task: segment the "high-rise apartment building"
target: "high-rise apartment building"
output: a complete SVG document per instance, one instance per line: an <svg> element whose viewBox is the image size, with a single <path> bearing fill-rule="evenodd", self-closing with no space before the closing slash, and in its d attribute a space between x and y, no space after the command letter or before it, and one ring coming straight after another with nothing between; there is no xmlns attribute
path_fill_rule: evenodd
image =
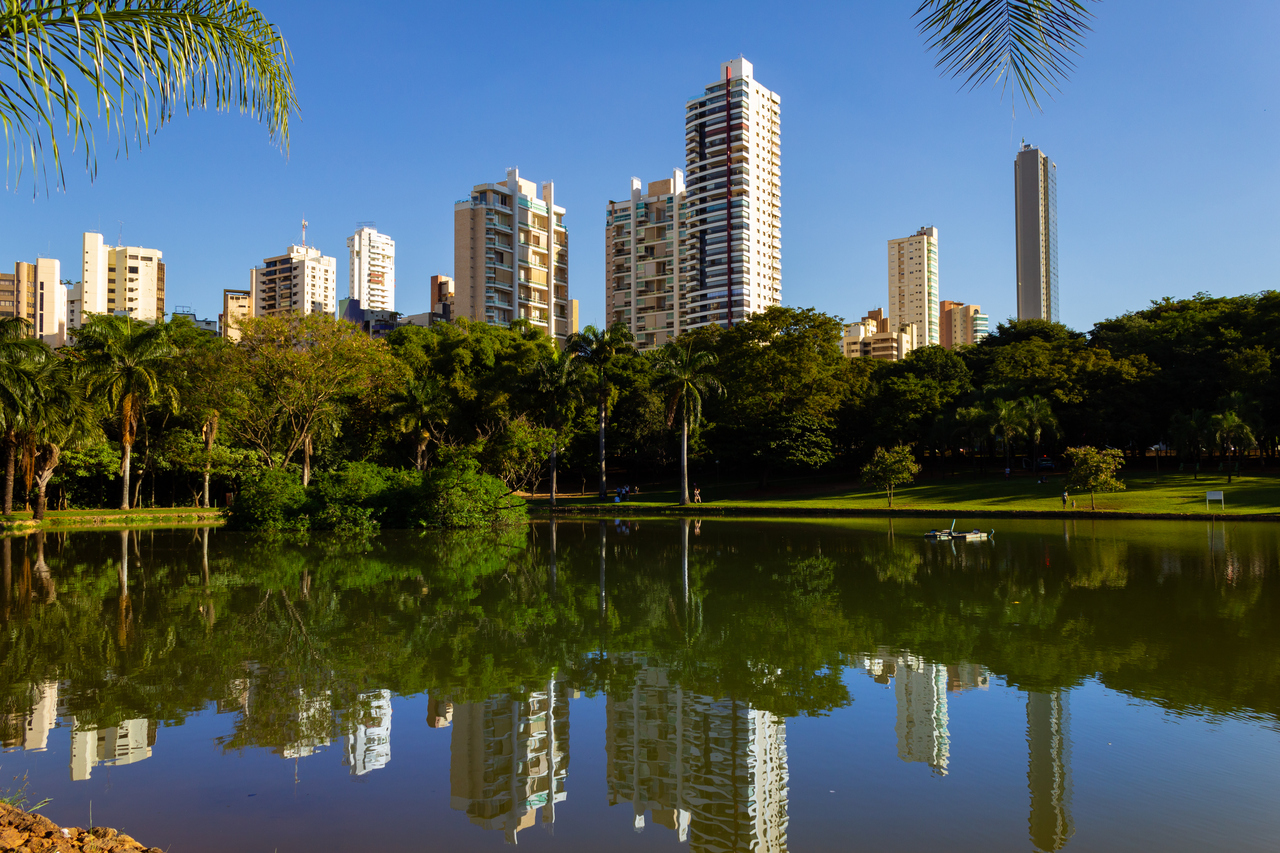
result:
<svg viewBox="0 0 1280 853"><path fill-rule="evenodd" d="M892 329L881 308L868 312L858 323L845 324L841 343L842 353L848 358L867 357L887 361L897 361L903 359L919 345L917 334L918 327L914 324L906 324L899 329Z"/></svg>
<svg viewBox="0 0 1280 853"><path fill-rule="evenodd" d="M891 329L896 332L909 324L917 325L916 336L920 346L940 344L939 315L938 250L938 229L931 227L922 227L912 236L888 240L888 300L887 313Z"/></svg>
<svg viewBox="0 0 1280 853"><path fill-rule="evenodd" d="M349 298L357 300L364 310L395 311L395 242L389 237L380 233L372 226L366 225L361 227L346 241L349 252Z"/></svg>
<svg viewBox="0 0 1280 853"><path fill-rule="evenodd" d="M42 340L54 348L66 345L68 325L68 290L60 281L60 262L55 259L38 258L36 263L16 262L13 274L0 273L0 317L22 317L28 321L28 335Z"/></svg>
<svg viewBox="0 0 1280 853"><path fill-rule="evenodd" d="M452 317L505 326L520 318L562 342L566 335L576 330L576 302L569 299L568 258L568 235L563 222L565 209L554 204L554 183L544 181L540 199L537 184L519 177L518 169L508 169L506 182L475 184L470 197L455 203L455 282Z"/></svg>
<svg viewBox="0 0 1280 853"><path fill-rule="evenodd" d="M977 343L987 335L989 322L987 315L981 312L981 305L967 304L943 299L939 305L940 329L940 344L949 349L954 349L962 345Z"/></svg>
<svg viewBox="0 0 1280 853"><path fill-rule="evenodd" d="M1056 194L1056 166L1042 151L1024 142L1015 160L1017 319L1039 319L1060 323L1059 300Z"/></svg>
<svg viewBox="0 0 1280 853"><path fill-rule="evenodd" d="M100 233L84 232L82 242L81 282L72 288L68 305L69 328L79 328L89 314L118 314L149 322L160 322L165 316L166 271L162 252L144 247L130 246L106 246Z"/></svg>
<svg viewBox="0 0 1280 853"><path fill-rule="evenodd" d="M677 336L682 329L681 279L678 275L680 236L684 228L685 186L683 172L673 169L672 177L650 183L644 192L639 178L632 178L630 197L622 202L609 201L606 210L605 246L606 289L605 300L610 323L623 322L635 337L637 349L646 350L657 348Z"/></svg>
<svg viewBox="0 0 1280 853"><path fill-rule="evenodd" d="M683 280L681 330L716 323L727 327L751 314L780 303L781 280L780 127L780 97L754 80L752 64L742 57L722 64L720 78L686 104L686 209L680 261Z"/></svg>
<svg viewBox="0 0 1280 853"><path fill-rule="evenodd" d="M253 316L253 295L251 290L223 289L223 309L219 319L220 327L222 336L230 341L235 342L241 339L242 331L239 325L240 321Z"/></svg>
<svg viewBox="0 0 1280 853"><path fill-rule="evenodd" d="M302 314L323 313L333 316L336 310L336 258L322 255L318 248L291 245L285 254L264 259L263 265L250 271L251 289L253 293L252 316L258 317L292 313Z"/></svg>
<svg viewBox="0 0 1280 853"><path fill-rule="evenodd" d="M390 743L392 710L390 690L381 689L357 695L357 704L352 708L354 718L351 731L346 735L343 763L351 768L350 775L357 776L386 767L391 759Z"/></svg>

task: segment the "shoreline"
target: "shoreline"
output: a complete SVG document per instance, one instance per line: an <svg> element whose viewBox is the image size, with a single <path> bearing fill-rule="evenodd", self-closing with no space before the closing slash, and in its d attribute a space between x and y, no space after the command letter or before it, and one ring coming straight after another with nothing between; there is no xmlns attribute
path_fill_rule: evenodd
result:
<svg viewBox="0 0 1280 853"><path fill-rule="evenodd" d="M225 523L221 509L170 508L153 510L107 511L88 511L83 514L69 515L48 514L42 523L26 518L0 519L0 534L24 534L54 530L133 528L156 526L168 527L185 525L220 526Z"/></svg>
<svg viewBox="0 0 1280 853"><path fill-rule="evenodd" d="M101 853L163 853L159 848L145 846L128 835L106 827L96 827L87 830L79 827L60 827L44 816L0 802L0 849L10 850L73 851L97 851Z"/></svg>
<svg viewBox="0 0 1280 853"><path fill-rule="evenodd" d="M530 512L540 515L590 515L595 516L656 514L682 516L723 516L794 518L819 517L929 517L1043 519L1142 520L1204 521L1235 520L1266 522L1280 522L1280 513L1166 513L1106 510L984 510L933 508L845 508L797 507L791 508L769 507L718 506L714 504L700 504L683 507L675 504L605 503L597 506L577 505L557 507L553 510L545 505L530 508Z"/></svg>

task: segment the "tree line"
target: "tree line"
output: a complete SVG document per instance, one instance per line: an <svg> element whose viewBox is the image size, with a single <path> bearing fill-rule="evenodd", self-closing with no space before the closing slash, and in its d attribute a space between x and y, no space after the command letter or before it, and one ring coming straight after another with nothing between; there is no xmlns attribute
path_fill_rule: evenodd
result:
<svg viewBox="0 0 1280 853"><path fill-rule="evenodd" d="M216 504L264 476L310 488L314 477L346 472L349 491L384 468L427 473L441 468L494 478L504 494L591 489L603 500L621 483L675 483L685 503L691 482L718 472L767 487L775 477L810 472L857 472L882 449L908 447L915 463L935 472L1049 466L1068 447L1111 448L1134 462L1225 466L1229 473L1252 457L1260 466L1274 461L1280 429L1280 388L1271 363L1280 349L1280 294L1271 291L1241 297L1170 300L1098 324L1087 335L1044 321L1008 321L975 346L919 348L897 363L842 357L840 319L811 309L771 308L729 328L704 326L653 352L639 352L625 327L585 328L560 349L543 333L519 321L508 329L465 321L400 328L377 341L354 326L322 315L257 318L245 322L238 343L211 336L181 318L155 325L112 316L91 316L69 346L55 351L28 337L23 319L0 319L0 426L5 464L4 511L29 504L41 516L50 498L62 507Z"/></svg>

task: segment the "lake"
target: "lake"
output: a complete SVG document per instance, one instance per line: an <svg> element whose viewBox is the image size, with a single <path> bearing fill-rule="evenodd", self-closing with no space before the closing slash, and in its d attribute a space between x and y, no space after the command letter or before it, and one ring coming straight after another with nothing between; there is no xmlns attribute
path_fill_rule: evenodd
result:
<svg viewBox="0 0 1280 853"><path fill-rule="evenodd" d="M511 842L547 850L866 851L1248 851L1280 848L1280 526L1261 523L978 520L990 542L927 542L921 534L951 519L746 520L572 519L500 532L269 537L206 529L50 533L4 540L0 651L0 793L21 787L58 824L112 826L173 853L197 851L361 851L496 850Z"/></svg>

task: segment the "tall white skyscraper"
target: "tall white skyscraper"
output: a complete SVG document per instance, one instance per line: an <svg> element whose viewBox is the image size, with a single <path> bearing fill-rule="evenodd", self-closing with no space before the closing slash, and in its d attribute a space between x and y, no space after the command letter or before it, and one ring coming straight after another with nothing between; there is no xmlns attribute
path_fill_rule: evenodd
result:
<svg viewBox="0 0 1280 853"><path fill-rule="evenodd" d="M931 227L922 227L912 236L888 240L888 315L890 330L896 333L909 324L916 325L916 346L940 344L938 272L938 229Z"/></svg>
<svg viewBox="0 0 1280 853"><path fill-rule="evenodd" d="M1060 323L1059 300L1056 196L1056 166L1042 151L1024 142L1015 160L1016 255L1017 285L1017 319L1039 319Z"/></svg>
<svg viewBox="0 0 1280 853"><path fill-rule="evenodd" d="M361 309L395 311L395 241L381 233L369 224L361 227L346 241L349 252L349 298L359 301Z"/></svg>
<svg viewBox="0 0 1280 853"><path fill-rule="evenodd" d="M714 323L726 326L780 302L781 277L780 184L780 97L754 80L752 64L742 57L722 64L720 78L686 104L686 226L681 246L681 272L685 291L681 303L681 328L693 328Z"/></svg>
<svg viewBox="0 0 1280 853"><path fill-rule="evenodd" d="M144 247L130 246L107 247L100 233L84 232L82 242L81 282L72 287L67 308L69 329L80 328L88 314L120 314L150 322L162 320L165 315L165 266L162 252Z"/></svg>
<svg viewBox="0 0 1280 853"><path fill-rule="evenodd" d="M252 316L258 317L290 313L302 314L323 313L334 315L336 310L336 258L323 256L319 248L291 245L285 254L264 259L263 265L250 270L250 289L253 293Z"/></svg>

